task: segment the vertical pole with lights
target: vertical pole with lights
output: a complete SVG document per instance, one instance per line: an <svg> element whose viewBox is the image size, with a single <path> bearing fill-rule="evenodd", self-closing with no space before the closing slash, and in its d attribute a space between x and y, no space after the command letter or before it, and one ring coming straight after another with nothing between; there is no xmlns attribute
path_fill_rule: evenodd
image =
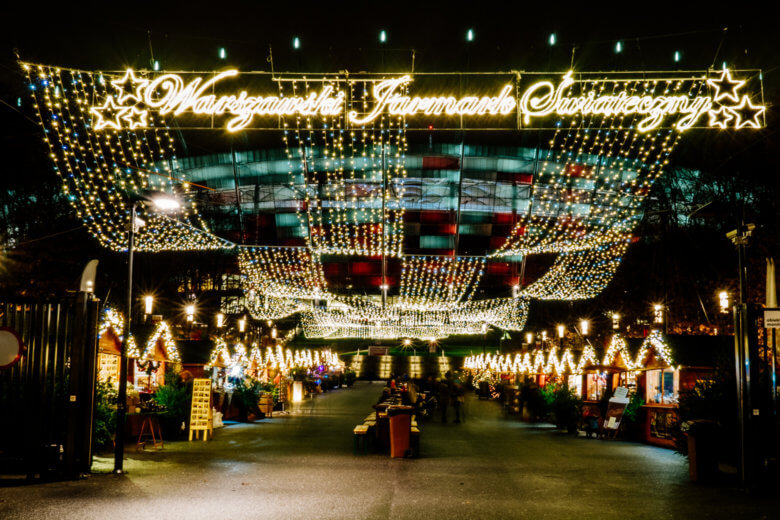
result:
<svg viewBox="0 0 780 520"><path fill-rule="evenodd" d="M114 462L114 474L124 474L123 464L125 437L125 428L127 401L128 343L130 338L132 318L133 257L136 226L138 225L137 210L144 201L136 200L131 204L130 219L128 229L128 266L126 312L120 355L120 370L117 403L116 428ZM159 209L165 211L177 210L180 206L180 202L164 194L149 200Z"/></svg>

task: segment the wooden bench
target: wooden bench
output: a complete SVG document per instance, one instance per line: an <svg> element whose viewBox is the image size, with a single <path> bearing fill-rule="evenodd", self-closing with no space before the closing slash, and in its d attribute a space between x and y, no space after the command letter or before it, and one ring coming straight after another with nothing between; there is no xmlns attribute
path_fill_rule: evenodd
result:
<svg viewBox="0 0 780 520"><path fill-rule="evenodd" d="M366 424L361 424L356 426L353 430L354 444L354 453L357 455L360 450L361 438L362 440L363 452L364 454L368 452L368 445L369 431L370 425Z"/></svg>

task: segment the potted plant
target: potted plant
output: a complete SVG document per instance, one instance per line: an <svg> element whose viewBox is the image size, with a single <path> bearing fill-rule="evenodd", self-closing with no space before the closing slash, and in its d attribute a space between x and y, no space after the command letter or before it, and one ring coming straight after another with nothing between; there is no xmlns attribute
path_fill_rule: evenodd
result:
<svg viewBox="0 0 780 520"><path fill-rule="evenodd" d="M640 418L641 408L645 403L644 399L641 398L638 392L634 392L629 396L629 401L623 413L622 419L623 429L628 439L632 440L636 440L641 437L640 426L639 422Z"/></svg>
<svg viewBox="0 0 780 520"><path fill-rule="evenodd" d="M183 382L174 367L166 368L164 380L165 384L159 386L153 397L153 401L160 410L160 424L164 438L174 440L181 438L186 431L186 426L189 419L190 406L192 394L192 388L191 384Z"/></svg>
<svg viewBox="0 0 780 520"><path fill-rule="evenodd" d="M233 393L234 398L239 412L238 419L241 422L251 422L255 418L260 417L261 412L258 405L262 388L262 384L255 380L248 378L242 382L236 384Z"/></svg>
<svg viewBox="0 0 780 520"><path fill-rule="evenodd" d="M576 433L582 402L575 392L565 383L561 385L557 384L547 385L544 389L544 396L558 429L565 429L570 433Z"/></svg>

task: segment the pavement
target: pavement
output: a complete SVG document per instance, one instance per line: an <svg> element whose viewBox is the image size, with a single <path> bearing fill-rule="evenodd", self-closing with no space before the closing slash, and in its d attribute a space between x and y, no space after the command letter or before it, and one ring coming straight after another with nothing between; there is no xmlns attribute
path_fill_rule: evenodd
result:
<svg viewBox="0 0 780 520"><path fill-rule="evenodd" d="M538 519L685 518L779 518L780 500L764 495L754 495L728 485L706 487L689 483L686 459L670 450L634 443L588 439L558 432L548 425L531 425L503 415L499 404L468 396L464 423L431 421L421 423L421 459L391 459L384 454L354 455L351 429L367 415L381 392L381 383L358 382L353 388L328 392L303 403L295 413L249 424L232 424L215 432L214 440L167 443L161 451L137 452L128 444L124 477L110 474L111 456L97 457L92 477L78 481L0 487L0 519L245 519L477 519L527 518Z"/></svg>

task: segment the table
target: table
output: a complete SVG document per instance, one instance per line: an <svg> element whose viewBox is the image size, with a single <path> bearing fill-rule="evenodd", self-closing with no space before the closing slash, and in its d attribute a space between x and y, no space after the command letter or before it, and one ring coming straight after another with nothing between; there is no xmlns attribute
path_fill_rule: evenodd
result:
<svg viewBox="0 0 780 520"><path fill-rule="evenodd" d="M140 432L137 439L136 448L136 452L140 448L145 449L149 437L151 437L154 449L163 448L164 444L162 436L158 413L133 413L127 414L128 422L135 422L140 421L141 425Z"/></svg>

